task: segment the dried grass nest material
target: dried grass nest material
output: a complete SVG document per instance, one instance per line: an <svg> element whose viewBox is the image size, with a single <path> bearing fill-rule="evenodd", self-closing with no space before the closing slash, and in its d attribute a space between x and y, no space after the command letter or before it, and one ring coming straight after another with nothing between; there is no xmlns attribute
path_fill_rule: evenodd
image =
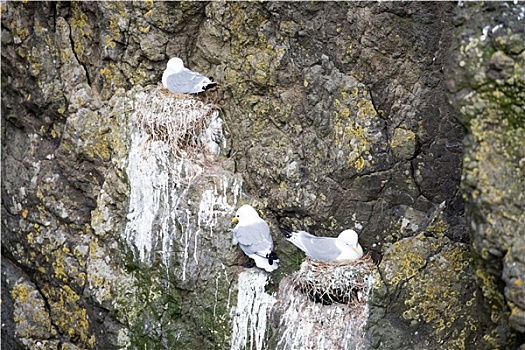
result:
<svg viewBox="0 0 525 350"><path fill-rule="evenodd" d="M340 303L346 304L366 302L363 296L367 294L370 275L376 268L376 266L368 253L360 259L356 260L347 260L331 262L327 262L312 260L308 258L304 260L299 271L294 274L293 279L293 284L295 289L308 296L311 300L325 304Z"/></svg>
<svg viewBox="0 0 525 350"><path fill-rule="evenodd" d="M187 95L169 93L160 88L154 88L140 102L137 107L137 120L139 125L149 136L151 141L163 141L170 145L175 154L180 155L184 152L202 151L203 141L203 136L214 115L219 112L219 107L212 103L205 103L196 97Z"/></svg>

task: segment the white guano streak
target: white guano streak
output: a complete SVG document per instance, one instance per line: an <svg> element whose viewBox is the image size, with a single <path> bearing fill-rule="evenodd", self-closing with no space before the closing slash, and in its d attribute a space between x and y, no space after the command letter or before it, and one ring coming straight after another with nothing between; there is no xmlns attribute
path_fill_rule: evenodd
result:
<svg viewBox="0 0 525 350"><path fill-rule="evenodd" d="M252 349L261 350L265 348L265 338L268 313L275 301L274 296L265 292L265 287L268 281L268 274L256 269L240 272L238 280L238 289L237 306L232 311L233 321L231 350Z"/></svg>
<svg viewBox="0 0 525 350"><path fill-rule="evenodd" d="M146 151L142 146L146 140L146 136L135 131L132 135L132 140L129 155L129 159L127 171L130 184L130 192L128 222L126 226L125 233L126 240L134 245L138 252L140 260L151 263L151 255L153 240L151 234L153 225L161 207L161 201L169 196L168 187L168 169L166 166L167 160L165 155L166 145L162 142L155 142L151 143L149 151L151 156L146 157L142 154ZM167 220L162 220L161 231L163 231L165 224ZM162 236L165 232L160 233Z"/></svg>
<svg viewBox="0 0 525 350"><path fill-rule="evenodd" d="M220 216L231 216L235 210L241 190L241 181L235 178L206 172L199 166L186 159L170 158L169 145L161 141L148 141L146 136L137 129L133 129L127 171L130 184L130 198L128 220L125 231L125 240L137 250L139 260L151 265L155 253L159 253L167 271L175 252L174 245L178 245L178 253L182 268L182 280L185 281L189 258L193 260L198 265L199 247L199 235L204 234L212 236ZM200 202L196 203L191 202L189 191L197 191L192 185L197 179L203 177L212 180L199 183Z"/></svg>

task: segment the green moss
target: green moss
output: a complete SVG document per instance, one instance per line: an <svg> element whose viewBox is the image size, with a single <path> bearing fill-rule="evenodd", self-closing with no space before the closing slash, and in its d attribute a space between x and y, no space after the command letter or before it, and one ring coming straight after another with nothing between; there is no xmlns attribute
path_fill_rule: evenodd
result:
<svg viewBox="0 0 525 350"><path fill-rule="evenodd" d="M306 256L299 250L295 250L289 257L289 259L293 264L293 271L295 271L299 269Z"/></svg>
<svg viewBox="0 0 525 350"><path fill-rule="evenodd" d="M201 328L201 333L204 333L204 336L209 339L213 339L212 343L228 343L231 334L229 314L229 310L227 310L224 304L217 304L214 300L209 300L210 306L195 307L192 313L192 317Z"/></svg>
<svg viewBox="0 0 525 350"><path fill-rule="evenodd" d="M213 344L224 344L230 334L229 321L229 311L224 300L215 300L215 293L189 295L184 291L173 287L175 283L166 284L165 276L161 277L150 267L140 264L136 266L127 265L133 270L134 278L118 288L114 306L117 319L130 327L129 342L138 348L155 348L161 342L170 348L207 348ZM219 295L227 295L229 285L217 282L214 287ZM209 344L203 345L200 337L188 336L197 332L203 339L208 339ZM198 330L192 329L187 329L189 323L198 325ZM157 327L164 330L163 334L164 338L160 339L161 333L154 331ZM130 263L138 264L132 257ZM209 290L213 290L210 285Z"/></svg>

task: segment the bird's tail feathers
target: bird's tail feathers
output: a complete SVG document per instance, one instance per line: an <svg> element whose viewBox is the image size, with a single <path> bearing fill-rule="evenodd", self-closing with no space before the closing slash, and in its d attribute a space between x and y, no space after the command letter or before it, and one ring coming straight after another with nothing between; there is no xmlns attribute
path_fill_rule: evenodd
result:
<svg viewBox="0 0 525 350"><path fill-rule="evenodd" d="M274 251L270 251L272 252L268 253L265 255L262 253L255 253L254 255L267 259L269 265L276 265L279 263L279 259L277 255Z"/></svg>
<svg viewBox="0 0 525 350"><path fill-rule="evenodd" d="M279 262L279 259L277 255L274 251L271 251L270 253L266 255L267 260L268 258L268 263L271 265L273 265L274 262L277 263Z"/></svg>
<svg viewBox="0 0 525 350"><path fill-rule="evenodd" d="M214 83L213 77L209 77L210 83L208 83L202 87L203 91L205 91L213 88L217 86L219 84L215 82Z"/></svg>
<svg viewBox="0 0 525 350"><path fill-rule="evenodd" d="M290 238L292 235L292 231L282 228L280 228L280 230L283 234L285 237L286 238Z"/></svg>
<svg viewBox="0 0 525 350"><path fill-rule="evenodd" d="M271 272L277 269L279 264L279 260L274 260L269 258L269 257L271 253L270 253L265 256L261 254L254 254L251 256L254 260L257 266L258 267L268 272Z"/></svg>

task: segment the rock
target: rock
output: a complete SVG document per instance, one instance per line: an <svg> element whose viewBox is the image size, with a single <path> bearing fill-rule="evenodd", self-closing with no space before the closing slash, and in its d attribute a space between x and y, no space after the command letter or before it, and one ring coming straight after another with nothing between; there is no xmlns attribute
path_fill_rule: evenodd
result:
<svg viewBox="0 0 525 350"><path fill-rule="evenodd" d="M67 3L9 2L2 5L2 261L13 278L2 278L2 341L16 349L44 345L51 348L131 348L224 349L264 343L287 329L261 328L256 339L232 340L234 318L231 312L250 290L243 285L242 252L231 246L230 219L236 208L245 203L254 204L271 227L281 266L270 278L259 281L257 294L271 301L281 282L296 269L303 256L278 234L279 225L332 236L347 227L357 230L364 250L370 251L381 273L373 290L368 332L371 347L438 349L443 345L430 339L461 347L461 340L477 338L480 350L521 343L506 320L519 332L522 312L520 278L522 245L519 241L520 205L503 207L499 203L522 203L521 162L522 103L514 93L523 87L523 40L518 21L503 18L504 5L490 5L493 11L479 11L478 5L464 5L454 20L455 3L395 3L91 2ZM193 69L215 78L220 87L195 98L215 111L207 118L189 118L182 139L164 138L163 128L184 125L180 97L162 93L158 86L168 57L179 56ZM450 108L443 89L454 22L458 25L458 39L465 42L447 81L455 109ZM467 222L477 225L471 242L482 258L471 263L466 252L471 239L465 227L464 204L459 191L462 164L468 203ZM486 40L467 43L475 17L495 15ZM506 116L496 113L485 124L485 109L502 106ZM400 260L404 245L410 247L415 261ZM489 87L481 99L467 93L476 87ZM464 126L469 129L467 156L463 158ZM427 311L434 301L453 309ZM21 287L27 291L34 309L25 306ZM476 56L488 42L494 45L487 55ZM483 259L497 267L494 275L487 272ZM144 116L163 116L152 124L144 123ZM453 269L461 280L449 280L445 273ZM483 37L482 17L473 31ZM490 178L488 193L477 186ZM482 291L473 299L476 280ZM447 320L444 329L437 316Z"/></svg>
<svg viewBox="0 0 525 350"><path fill-rule="evenodd" d="M404 159L411 159L416 151L417 144L416 139L416 135L412 131L401 128L394 129L393 139L391 140L390 145L394 154L397 158Z"/></svg>
<svg viewBox="0 0 525 350"><path fill-rule="evenodd" d="M452 244L447 237L435 238L421 235L405 238L393 244L385 253L384 260L379 269L390 295L397 291L405 295L400 298L403 302L395 301L387 307L392 311L384 313L383 306L373 304L371 310L372 326L370 332L373 348L382 348L393 342L399 348L425 348L432 347L432 343L439 343L446 348L467 348L472 345L478 348L487 349L494 345L477 335L477 329L487 329L491 327L490 321L483 316L487 311L483 300L478 293L476 281L469 266L468 249L466 245L461 243ZM408 327L411 336L403 338L396 337L404 331L398 327ZM381 293L381 284L377 284L373 287ZM402 322L394 315L401 315ZM452 292L461 289L461 293Z"/></svg>
<svg viewBox="0 0 525 350"><path fill-rule="evenodd" d="M522 25L524 6L519 4L502 3L487 7L480 4L464 6L459 13L468 20L456 28L453 55L454 61L448 68L450 99L460 119L468 131L465 141L465 152L463 170L462 190L466 203L466 214L472 238L472 247L479 260L478 276L488 302L498 306L493 312L493 318L500 320L500 324L508 323L521 334L525 330L523 297L525 289L520 273L525 269L523 258L523 241L525 218L525 161L525 117L525 84L523 80L525 65L524 55L525 31ZM500 284L501 280L505 284L504 291Z"/></svg>

